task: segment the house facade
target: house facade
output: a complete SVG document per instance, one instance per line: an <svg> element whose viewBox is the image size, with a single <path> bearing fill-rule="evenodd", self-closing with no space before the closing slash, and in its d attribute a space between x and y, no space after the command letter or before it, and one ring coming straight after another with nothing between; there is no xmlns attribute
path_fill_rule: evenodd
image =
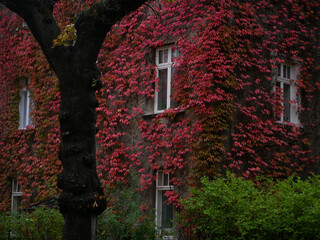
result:
<svg viewBox="0 0 320 240"><path fill-rule="evenodd" d="M232 1L198 0L178 1L152 1L118 23L107 36L98 58L103 88L96 94L99 101L97 131L97 171L103 185L110 189L120 183L130 186L134 180L132 173L138 176L141 205L154 210L156 226L168 236L173 235L175 212L179 207L179 198L187 196L189 187L198 184L201 177L206 176L211 178L224 175L227 170L247 179L264 178L281 179L291 176L306 176L320 173L320 91L319 10L319 1ZM1 82L1 137L0 154L1 168L0 185L3 193L0 200L1 211L17 209L17 198L21 199L22 206L56 196L59 192L56 186L56 179L61 169L58 158L59 134L58 114L59 110L59 95L57 81L27 29L19 18L2 11L1 25L5 27L1 35L4 40L1 46L3 60ZM63 24L69 24L74 17L74 12L84 7L79 3L75 3L76 7L60 2L56 14Z"/></svg>

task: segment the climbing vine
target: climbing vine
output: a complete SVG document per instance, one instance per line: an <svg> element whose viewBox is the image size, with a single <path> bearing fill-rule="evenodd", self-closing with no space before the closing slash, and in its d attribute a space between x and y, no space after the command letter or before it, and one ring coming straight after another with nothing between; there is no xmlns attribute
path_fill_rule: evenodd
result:
<svg viewBox="0 0 320 240"><path fill-rule="evenodd" d="M297 85L301 99L307 97L309 102L314 101L314 97L319 90L319 82L312 80L310 72L316 68L315 55L319 53L319 47L315 37L317 26L315 19L319 18L315 10L320 7L317 2L271 1L245 2L223 1L194 1L190 4L182 1L162 3L154 2L151 10L146 9L125 19L114 28L107 38L99 60L103 75L104 90L99 95L102 100L98 111L100 115L98 140L101 146L99 171L100 177L108 182L125 180L129 170L135 165L141 174L141 186L142 190L152 185L155 176L151 170L163 169L180 177L173 179L172 183L179 186L183 182L189 183L203 175L214 176L222 174L228 169L245 178L254 178L260 176L275 178L283 178L290 175L308 174L319 157L313 152L310 132L306 131L310 123L301 121L302 126L278 123L278 117L283 109L277 109L279 99L275 97L277 93L273 89L275 85L273 75L278 63L285 61L294 61L299 67L300 72ZM171 109L148 118L149 106L153 101L156 78L151 50L168 43L173 43L182 51L177 66L178 71L173 82L174 98L180 105L175 109ZM307 115L316 109L306 108L302 103L299 107L301 116ZM192 174L182 176L181 171L191 168ZM303 95L304 91L311 93ZM133 140L133 135L139 135Z"/></svg>
<svg viewBox="0 0 320 240"><path fill-rule="evenodd" d="M96 94L100 104L97 109L98 119L97 147L98 175L104 185L111 187L118 181L129 182L130 170L140 173L140 190L144 191L153 185L156 178L155 171L161 169L173 175L172 184L176 186L175 192L168 192L169 199L176 203L183 185L197 183L200 177L204 175L211 177L223 175L227 169L244 178L254 178L258 176L277 178L311 173L320 156L314 150L319 140L319 116L312 114L318 109L316 101L320 88L319 80L315 77L319 72L319 2L314 0L268 0L251 1L211 0L170 1L152 1L116 24L106 38L98 58L103 88ZM1 167L0 186L7 194L1 197L0 209L8 209L10 196L10 179L17 177L22 185L25 203L44 199L57 194L56 177L61 168L58 158L59 134L58 114L59 110L59 87L56 79L27 28L23 27L21 19L6 11L1 11L1 54L1 89L1 125L0 155ZM278 116L282 113L276 95L274 77L277 64L286 61L294 62L300 69L297 82L300 99L299 111L301 126L278 123ZM166 44L174 44L182 53L176 60L176 73L173 78L172 86L174 94L172 98L178 103L178 107L167 110L159 114L153 114L153 108L156 82L155 49ZM19 114L19 80L22 76L28 78L34 104L32 111L33 125L24 130L18 130ZM77 13L95 1L62 1L56 5L55 14L63 31L67 34L75 20ZM69 40L62 34L57 43Z"/></svg>

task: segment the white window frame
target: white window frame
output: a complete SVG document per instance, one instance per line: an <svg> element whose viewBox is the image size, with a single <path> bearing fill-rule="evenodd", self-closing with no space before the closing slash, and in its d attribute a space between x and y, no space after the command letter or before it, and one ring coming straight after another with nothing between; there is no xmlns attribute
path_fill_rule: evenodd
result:
<svg viewBox="0 0 320 240"><path fill-rule="evenodd" d="M19 129L27 129L25 128L29 125L31 125L30 110L31 103L30 90L29 90L25 87L23 87L20 92L20 96L19 111L20 116L19 121Z"/></svg>
<svg viewBox="0 0 320 240"><path fill-rule="evenodd" d="M276 91L277 86L280 88L281 94L281 105L283 109L284 107L284 102L285 86L286 84L289 88L289 118L291 118L287 120L285 119L284 108L280 116L280 120L279 118L278 123L292 123L298 126L300 125L299 117L298 113L299 107L299 100L297 92L297 77L299 73L297 65L292 64L288 63L279 63L278 66L276 73L276 83L274 91ZM289 68L289 77L288 75L288 71L285 73L284 69L286 69ZM278 84L280 85L279 87Z"/></svg>
<svg viewBox="0 0 320 240"><path fill-rule="evenodd" d="M12 180L12 188L11 205L11 211L14 212L18 212L19 210L19 199L21 199L22 195L22 188L20 184L18 183L17 179L13 179L15 180Z"/></svg>
<svg viewBox="0 0 320 240"><path fill-rule="evenodd" d="M173 185L170 184L171 174L169 173L166 174L164 170L160 170L155 174L157 174L156 187L156 206L155 217L156 227L159 233L163 235L161 239L173 239L173 236L171 236L172 231L173 233L173 228L163 228L162 225L162 208L163 204L162 193L168 191L172 190L174 189ZM174 208L173 211L172 215L174 216Z"/></svg>
<svg viewBox="0 0 320 240"><path fill-rule="evenodd" d="M155 87L155 98L154 109L154 113L161 113L170 108L172 104L170 96L171 96L172 90L171 86L172 78L172 70L174 67L175 62L172 59L180 54L178 49L174 49L174 45L168 45L166 46L160 47L156 49L156 67L157 65L156 71L158 79L159 77L159 70L162 70L167 69L167 89L166 104L166 108L164 109L159 109L158 103L159 95L159 82L156 82ZM160 63L159 58L160 54L160 51L165 51L163 50L168 50L168 61L166 62ZM173 54L175 50L177 55L173 57Z"/></svg>

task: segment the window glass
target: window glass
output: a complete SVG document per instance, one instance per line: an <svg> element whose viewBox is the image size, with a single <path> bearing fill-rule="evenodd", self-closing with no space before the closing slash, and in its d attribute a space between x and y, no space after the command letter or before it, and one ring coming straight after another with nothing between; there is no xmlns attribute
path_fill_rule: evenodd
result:
<svg viewBox="0 0 320 240"><path fill-rule="evenodd" d="M19 212L19 208L21 200L21 196L13 196L12 201L12 207L11 211L16 213Z"/></svg>
<svg viewBox="0 0 320 240"><path fill-rule="evenodd" d="M22 91L21 94L21 99L23 107L22 114L22 118L21 116L22 121L22 125L24 129L27 125L27 119L29 118L28 115L27 110L28 112L28 92L26 91Z"/></svg>
<svg viewBox="0 0 320 240"><path fill-rule="evenodd" d="M288 122L293 123L299 125L300 123L298 113L298 105L299 99L297 95L297 87L295 81L298 75L298 69L296 65L284 64L280 63L282 64L278 64L278 76L276 82L276 88L275 88L277 95L279 98L275 107L277 113L280 113L280 117L279 122Z"/></svg>
<svg viewBox="0 0 320 240"><path fill-rule="evenodd" d="M13 180L12 185L12 192L17 192L17 181L15 180Z"/></svg>
<svg viewBox="0 0 320 240"><path fill-rule="evenodd" d="M286 65L283 65L283 77L286 78L287 68L286 70Z"/></svg>
<svg viewBox="0 0 320 240"><path fill-rule="evenodd" d="M284 106L284 119L282 120L289 122L290 122L290 85L288 84L282 84L284 85L283 92L284 98L283 102Z"/></svg>
<svg viewBox="0 0 320 240"><path fill-rule="evenodd" d="M168 49L163 49L165 50L160 50L159 53L159 64L166 63L168 62Z"/></svg>
<svg viewBox="0 0 320 240"><path fill-rule="evenodd" d="M163 186L163 174L159 174L162 172L159 172L158 176L157 185L159 186Z"/></svg>
<svg viewBox="0 0 320 240"><path fill-rule="evenodd" d="M290 74L291 76L290 71L290 66L287 66L287 78L290 79L291 78Z"/></svg>
<svg viewBox="0 0 320 240"><path fill-rule="evenodd" d="M173 108L178 107L178 104L175 100L174 102L173 96L175 95L175 91L173 85L174 77L176 69L177 68L173 67L171 69L171 81L172 79L171 86L170 101L170 107Z"/></svg>
<svg viewBox="0 0 320 240"><path fill-rule="evenodd" d="M20 203L21 199L22 193L21 185L19 185L17 180L16 179L12 181L12 192L11 207L11 211L14 212L18 212L19 210Z"/></svg>
<svg viewBox="0 0 320 240"><path fill-rule="evenodd" d="M168 180L169 175L168 174L164 174L164 186L169 186L169 178Z"/></svg>
<svg viewBox="0 0 320 240"><path fill-rule="evenodd" d="M17 180L13 180L12 183L12 193L22 192L21 191L21 185L19 185Z"/></svg>
<svg viewBox="0 0 320 240"><path fill-rule="evenodd" d="M26 127L27 126L31 124L30 107L30 91L26 89L24 89L20 91L20 101L19 106L20 122L19 129L25 129Z"/></svg>
<svg viewBox="0 0 320 240"><path fill-rule="evenodd" d="M173 205L172 203L168 204L168 197L165 196L165 191L162 191L162 215L161 224L162 228L172 228L173 226Z"/></svg>
<svg viewBox="0 0 320 240"><path fill-rule="evenodd" d="M163 110L167 108L167 83L168 73L168 69L163 69L159 70L159 81L158 98L158 110Z"/></svg>
<svg viewBox="0 0 320 240"><path fill-rule="evenodd" d="M283 65L283 68L282 75L280 74L278 75L284 77L282 78L290 79L291 77L291 71L290 66L286 65Z"/></svg>
<svg viewBox="0 0 320 240"><path fill-rule="evenodd" d="M159 83L156 84L155 100L154 111L157 113L162 112L162 111L173 107L177 107L178 104L171 99L173 99L174 91L172 87L176 70L174 66L175 62L174 58L180 55L180 51L173 46L169 46L165 48L161 48L156 50L156 55L157 57L156 62L158 66L158 73Z"/></svg>
<svg viewBox="0 0 320 240"><path fill-rule="evenodd" d="M178 49L174 49L172 48L171 60L173 63L174 58L180 56L180 50Z"/></svg>
<svg viewBox="0 0 320 240"><path fill-rule="evenodd" d="M164 171L158 171L157 174L158 178L157 179L156 200L157 201L156 206L156 224L159 229L168 231L171 228L173 228L174 207L172 203L168 203L168 197L165 196L165 193L170 190L174 187L170 185L171 175L172 174L167 174L166 175Z"/></svg>

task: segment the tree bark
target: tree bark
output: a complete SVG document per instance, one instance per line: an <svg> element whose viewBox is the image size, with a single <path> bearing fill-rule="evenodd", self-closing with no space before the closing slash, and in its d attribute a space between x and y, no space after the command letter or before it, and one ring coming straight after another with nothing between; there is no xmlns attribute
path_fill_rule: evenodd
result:
<svg viewBox="0 0 320 240"><path fill-rule="evenodd" d="M103 191L96 173L95 145L96 121L96 113L97 101L94 94L96 89L93 85L92 76L88 73L88 69L82 71L74 70L61 75L59 78L61 98L60 115L60 124L62 141L60 147L59 157L63 165L63 170L58 179L58 187L63 190L59 197L59 202L60 210L65 217L64 239L94 239L96 216L104 210L106 206L106 202L103 196ZM91 71L98 77L99 73L96 68L96 71Z"/></svg>
<svg viewBox="0 0 320 240"><path fill-rule="evenodd" d="M53 40L57 38L60 33L59 28L52 14L55 0L0 0L0 2L19 15L25 20L34 36L41 47L51 67L59 79L61 98L60 115L61 141L59 156L64 169L58 178L58 187L63 190L59 197L59 206L65 220L63 235L64 240L95 240L97 216L106 208L106 202L101 185L96 172L96 145L95 141L96 127L96 113L95 109L98 105L95 95L95 91L101 89L100 72L96 64L97 57L106 34L114 24L128 13L135 10L147 0L101 0L94 4L88 9L79 14L75 24L77 31L77 39L73 46L60 46L52 48Z"/></svg>

